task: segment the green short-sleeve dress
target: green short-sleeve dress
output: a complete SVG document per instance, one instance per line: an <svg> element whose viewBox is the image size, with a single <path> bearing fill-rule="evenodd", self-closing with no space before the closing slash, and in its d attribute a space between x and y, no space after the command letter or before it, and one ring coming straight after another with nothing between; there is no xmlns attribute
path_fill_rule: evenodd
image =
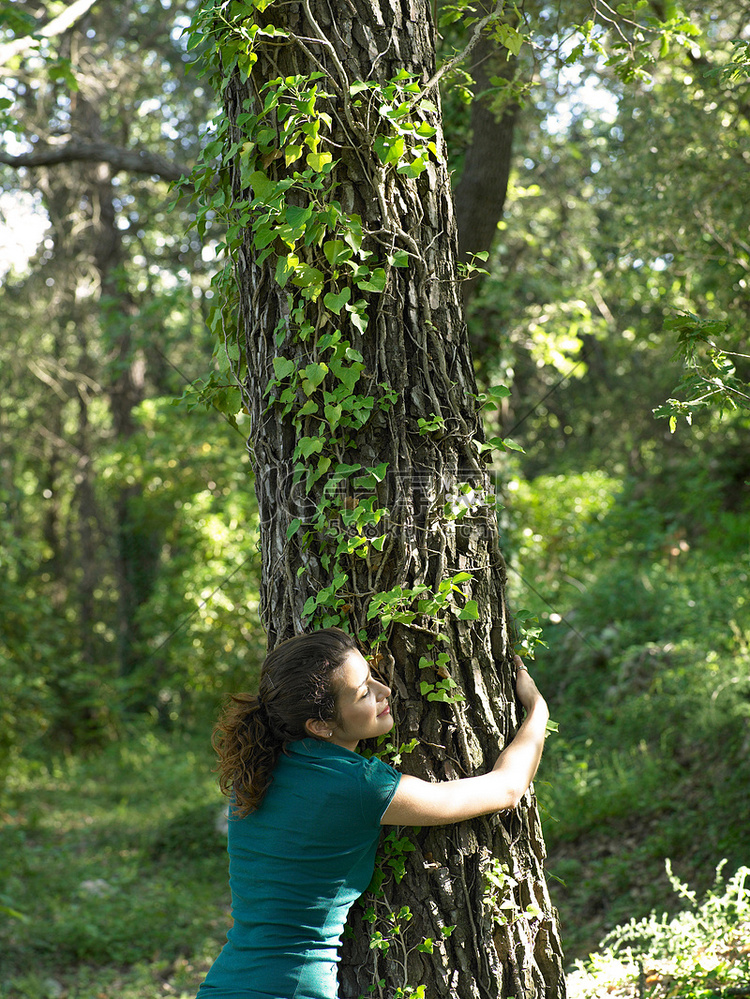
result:
<svg viewBox="0 0 750 999"><path fill-rule="evenodd" d="M310 738L292 743L276 765L272 783L259 809L243 818L229 818L228 847L233 920L226 944L200 988L199 999L336 999L338 952L342 931L351 905L366 889L372 876L382 816L394 794L401 775L378 759L367 759L346 749Z"/></svg>

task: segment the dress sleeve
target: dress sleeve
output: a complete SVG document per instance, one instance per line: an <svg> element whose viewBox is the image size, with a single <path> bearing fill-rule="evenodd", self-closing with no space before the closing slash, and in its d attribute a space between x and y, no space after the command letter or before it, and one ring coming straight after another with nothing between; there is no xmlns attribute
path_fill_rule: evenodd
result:
<svg viewBox="0 0 750 999"><path fill-rule="evenodd" d="M360 799L363 819L368 825L379 826L381 817L390 803L394 795L401 777L400 773L376 757L362 761L362 772L360 784Z"/></svg>

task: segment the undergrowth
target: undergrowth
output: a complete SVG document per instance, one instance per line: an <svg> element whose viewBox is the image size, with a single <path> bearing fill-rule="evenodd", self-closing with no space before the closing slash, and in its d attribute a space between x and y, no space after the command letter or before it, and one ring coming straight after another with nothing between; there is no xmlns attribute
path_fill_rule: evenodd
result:
<svg viewBox="0 0 750 999"><path fill-rule="evenodd" d="M521 568L524 579L539 580L539 597L515 577L513 600L539 616L548 645L532 667L560 728L545 752L536 787L543 811L553 897L560 910L567 959L584 957L613 926L661 907L674 911L675 902L663 870L665 856L701 891L709 887L717 861L724 856L733 869L747 862L750 851L750 593L750 516L711 509L702 524L676 529L615 492L598 473L522 484L516 503L516 551L526 559ZM550 510L539 498L555 488L554 534L545 536L549 523L537 528L537 509ZM543 591L552 565L559 585Z"/></svg>
<svg viewBox="0 0 750 999"><path fill-rule="evenodd" d="M599 950L585 961L578 961L568 980L569 999L596 999L605 994L622 997L650 997L656 999L718 999L722 997L750 995L750 868L740 867L726 882L722 875L723 863L717 868L714 885L700 902L696 893L674 875L667 859L666 866L668 879L683 909L673 918L653 913L639 920L632 919L607 934Z"/></svg>

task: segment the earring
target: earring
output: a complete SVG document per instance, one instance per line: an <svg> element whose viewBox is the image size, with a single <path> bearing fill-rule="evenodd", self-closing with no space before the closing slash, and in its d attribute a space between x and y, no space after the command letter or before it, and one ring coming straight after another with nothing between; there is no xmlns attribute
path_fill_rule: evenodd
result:
<svg viewBox="0 0 750 999"><path fill-rule="evenodd" d="M333 733L331 732L333 731L330 731L326 733L326 737L331 737Z"/></svg>

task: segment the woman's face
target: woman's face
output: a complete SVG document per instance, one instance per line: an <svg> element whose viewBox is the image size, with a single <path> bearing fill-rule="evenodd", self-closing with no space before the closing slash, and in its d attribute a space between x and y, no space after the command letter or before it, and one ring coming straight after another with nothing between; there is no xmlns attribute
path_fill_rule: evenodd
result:
<svg viewBox="0 0 750 999"><path fill-rule="evenodd" d="M389 705L390 689L374 677L368 663L359 651L351 650L335 676L337 691L336 703L338 716L336 720L326 724L325 740L354 751L359 740L380 736L390 731L394 724ZM328 730L333 733L327 738Z"/></svg>

